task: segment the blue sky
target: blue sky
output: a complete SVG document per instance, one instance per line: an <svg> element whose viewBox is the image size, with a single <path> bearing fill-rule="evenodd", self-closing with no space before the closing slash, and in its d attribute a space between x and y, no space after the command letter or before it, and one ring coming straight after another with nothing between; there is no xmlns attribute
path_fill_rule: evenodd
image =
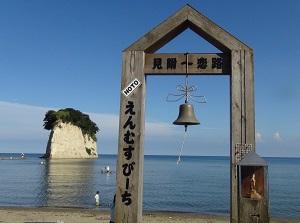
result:
<svg viewBox="0 0 300 223"><path fill-rule="evenodd" d="M98 135L98 154L117 154L119 106L120 102L122 51L187 4L191 6L254 50L256 141L257 153L262 156L277 156L300 157L300 133L299 129L300 119L299 61L300 43L300 1L293 0L279 1L207 1L157 1L99 1L53 0L49 1L31 0L24 1L10 0L0 0L0 152L44 153L50 132L43 129L43 117L50 108L56 110L70 107L88 114L100 129ZM189 83L198 87L195 95L206 95L207 104L194 104L196 117L202 125L189 127L182 155L229 155L230 132L229 101L229 76L190 76ZM175 126L171 123L177 118L179 105L184 102L166 102L166 98L169 93L178 93L175 87L179 84L184 85L184 76L147 76L147 83L145 154L159 154L178 155L183 135L183 126ZM156 53L214 53L219 51L190 30L187 30Z"/></svg>

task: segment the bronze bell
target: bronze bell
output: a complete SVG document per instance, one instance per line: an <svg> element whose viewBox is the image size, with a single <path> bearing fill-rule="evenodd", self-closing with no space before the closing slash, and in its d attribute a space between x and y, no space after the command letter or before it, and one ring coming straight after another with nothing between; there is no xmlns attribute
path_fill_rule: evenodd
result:
<svg viewBox="0 0 300 223"><path fill-rule="evenodd" d="M194 107L193 105L186 102L185 103L180 105L178 118L173 122L173 124L178 125L186 125L184 126L191 125L197 125L201 123L196 119L196 118L194 114Z"/></svg>

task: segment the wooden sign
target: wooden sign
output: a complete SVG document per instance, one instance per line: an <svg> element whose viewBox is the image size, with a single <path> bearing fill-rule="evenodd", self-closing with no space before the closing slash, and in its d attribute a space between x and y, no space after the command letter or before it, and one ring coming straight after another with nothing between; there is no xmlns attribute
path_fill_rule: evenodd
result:
<svg viewBox="0 0 300 223"><path fill-rule="evenodd" d="M220 53L216 54L213 53L209 54L145 54L145 73L148 74L198 74L225 74L227 75L231 73L231 63L230 54Z"/></svg>
<svg viewBox="0 0 300 223"><path fill-rule="evenodd" d="M136 89L140 86L141 82L138 79L134 79L127 87L122 90L122 94L127 97Z"/></svg>

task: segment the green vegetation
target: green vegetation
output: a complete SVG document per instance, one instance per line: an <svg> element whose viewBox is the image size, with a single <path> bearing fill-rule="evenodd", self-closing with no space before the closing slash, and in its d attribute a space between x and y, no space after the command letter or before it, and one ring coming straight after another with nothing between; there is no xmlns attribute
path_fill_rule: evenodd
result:
<svg viewBox="0 0 300 223"><path fill-rule="evenodd" d="M85 148L87 153L90 155L96 155L94 148L86 148L88 147Z"/></svg>
<svg viewBox="0 0 300 223"><path fill-rule="evenodd" d="M97 141L96 133L100 130L99 129L95 123L90 120L89 115L85 114L84 114L78 110L77 110L70 108L65 108L67 109L62 109L57 111L51 110L50 110L45 114L44 123L43 125L45 130L52 130L60 121L64 123L70 123L78 127L82 130L83 134L87 134L90 137L95 141Z"/></svg>

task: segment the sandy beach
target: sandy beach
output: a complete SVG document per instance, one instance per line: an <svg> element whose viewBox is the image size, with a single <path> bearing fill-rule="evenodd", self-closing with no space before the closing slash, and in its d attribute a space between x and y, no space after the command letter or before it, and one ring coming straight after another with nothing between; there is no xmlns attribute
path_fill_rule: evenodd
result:
<svg viewBox="0 0 300 223"><path fill-rule="evenodd" d="M15 207L0 207L0 222L3 223L58 223L56 222L65 223L108 223L110 214L109 211L97 210L86 209L72 208L61 208L39 207L35 208ZM229 217L218 216L198 215L200 214L182 213L158 212L144 212L143 215L143 222L148 223L157 223L161 222L168 223L188 222L197 223L226 223L230 222ZM271 223L291 223L300 222L300 219L271 219Z"/></svg>

